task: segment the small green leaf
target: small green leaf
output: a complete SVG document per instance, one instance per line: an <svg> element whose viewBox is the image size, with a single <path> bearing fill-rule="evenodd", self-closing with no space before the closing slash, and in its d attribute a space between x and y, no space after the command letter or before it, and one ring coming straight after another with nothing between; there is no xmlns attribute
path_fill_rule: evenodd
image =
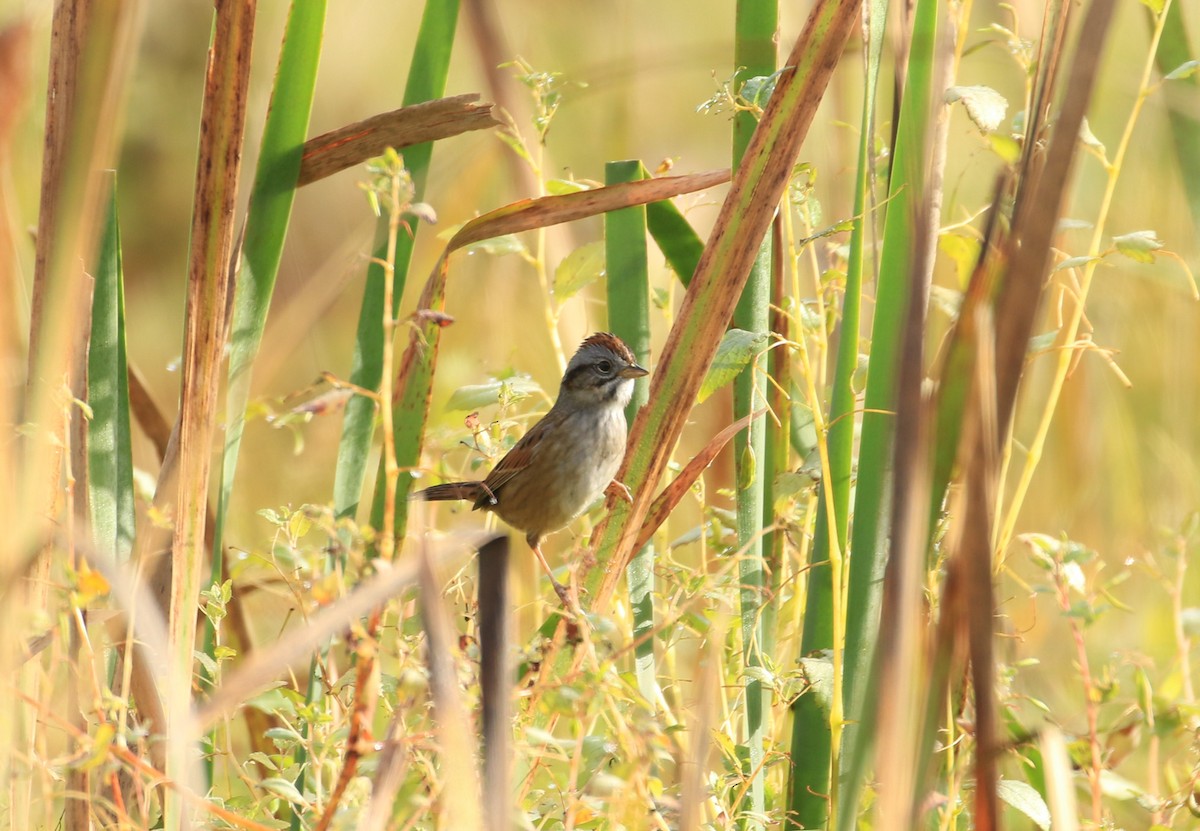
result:
<svg viewBox="0 0 1200 831"><path fill-rule="evenodd" d="M484 384L464 386L454 391L446 405L447 410L470 411L497 404L504 400L510 402L541 393L541 387L530 376L516 375L502 380L493 380Z"/></svg>
<svg viewBox="0 0 1200 831"><path fill-rule="evenodd" d="M565 741L556 737L550 732L535 726L528 726L525 731L525 738L532 746L549 747L569 747L574 748L576 742L569 740Z"/></svg>
<svg viewBox="0 0 1200 831"><path fill-rule="evenodd" d="M833 665L831 656L827 652L821 657L806 657L799 660L803 674L808 684L807 692L816 696L818 702L823 710L828 712L833 695Z"/></svg>
<svg viewBox="0 0 1200 831"><path fill-rule="evenodd" d="M1152 230L1144 230L1113 237L1113 242L1119 253L1137 262L1148 264L1155 262L1154 252L1163 248L1163 244Z"/></svg>
<svg viewBox="0 0 1200 831"><path fill-rule="evenodd" d="M756 472L756 461L753 446L748 442L743 449L738 470L738 490L748 490L755 480Z"/></svg>
<svg viewBox="0 0 1200 831"><path fill-rule="evenodd" d="M1085 565L1092 562L1098 557L1098 553L1093 549L1072 540L1065 540L1060 545L1061 555L1063 563L1073 563Z"/></svg>
<svg viewBox="0 0 1200 831"><path fill-rule="evenodd" d="M1098 261L1103 258L1091 256L1076 256L1067 258L1054 267L1054 271L1065 270L1084 266L1094 261Z"/></svg>
<svg viewBox="0 0 1200 831"><path fill-rule="evenodd" d="M289 519L288 527L290 536L294 539L299 539L303 537L308 533L312 526L312 522L303 510L298 510L293 513Z"/></svg>
<svg viewBox="0 0 1200 831"><path fill-rule="evenodd" d="M1195 638L1200 635L1200 608L1192 607L1188 607L1181 610L1181 622L1184 633L1191 638Z"/></svg>
<svg viewBox="0 0 1200 831"><path fill-rule="evenodd" d="M605 254L605 243L601 241L594 241L581 246L570 253L559 264L554 273L553 291L555 298L561 302L571 297L600 277L604 275L606 263Z"/></svg>
<svg viewBox="0 0 1200 831"><path fill-rule="evenodd" d="M289 728L279 727L267 729L264 734L266 738L270 739L283 750L290 746L303 742L303 737L297 732Z"/></svg>
<svg viewBox="0 0 1200 831"><path fill-rule="evenodd" d="M1028 352L1033 353L1049 350L1053 345L1059 334L1060 329L1054 329L1038 335L1031 337L1029 341Z"/></svg>
<svg viewBox="0 0 1200 831"><path fill-rule="evenodd" d="M533 160L523 142L515 133L503 129L495 132L495 135L515 153L520 158L531 165L534 163Z"/></svg>
<svg viewBox="0 0 1200 831"><path fill-rule="evenodd" d="M255 762L269 770L277 772L279 768L267 755L259 751L253 751L248 756L247 762Z"/></svg>
<svg viewBox="0 0 1200 831"><path fill-rule="evenodd" d="M954 86L946 90L945 99L947 103L962 102L971 121L984 133L994 132L1006 116L1008 101L994 90L986 86Z"/></svg>
<svg viewBox="0 0 1200 831"><path fill-rule="evenodd" d="M1164 0L1140 0L1144 5L1157 15L1159 15L1163 12L1164 6Z"/></svg>
<svg viewBox="0 0 1200 831"><path fill-rule="evenodd" d="M933 284L930 288L930 304L943 312L952 320L957 318L964 296L963 292Z"/></svg>
<svg viewBox="0 0 1200 831"><path fill-rule="evenodd" d="M939 236L938 243L938 249L952 260L955 266L958 288L965 288L979 258L980 246L979 240L960 233L944 233ZM953 312L949 314L953 317L957 317L957 308L961 301L961 293L959 300L955 302Z"/></svg>
<svg viewBox="0 0 1200 831"><path fill-rule="evenodd" d="M527 249L523 242L515 235L510 234L473 243L465 248L469 256L480 252L495 256L524 253Z"/></svg>
<svg viewBox="0 0 1200 831"><path fill-rule="evenodd" d="M546 181L546 190L549 195L561 195L585 191L592 189L586 184L578 181L558 179L551 179Z"/></svg>
<svg viewBox="0 0 1200 831"><path fill-rule="evenodd" d="M1027 783L1017 780L999 779L996 784L996 794L1002 801L1016 809L1026 816L1044 831L1049 831L1051 824L1051 816L1048 806L1038 791Z"/></svg>
<svg viewBox="0 0 1200 831"><path fill-rule="evenodd" d="M1087 220L1067 217L1063 217L1058 222L1056 227L1058 231L1081 230L1091 230L1095 224Z"/></svg>
<svg viewBox="0 0 1200 831"><path fill-rule="evenodd" d="M740 97L749 104L758 109L764 109L775 88L779 76L783 68L767 76L755 76L746 80L740 91Z"/></svg>
<svg viewBox="0 0 1200 831"><path fill-rule="evenodd" d="M306 802L293 783L285 779L274 777L263 780L259 783L261 787L285 799L289 802L295 804L306 804Z"/></svg>
<svg viewBox="0 0 1200 831"><path fill-rule="evenodd" d="M797 247L801 248L815 241L839 234L843 233L847 233L853 230L853 219L845 219L828 226L817 231L813 234L798 241Z"/></svg>
<svg viewBox="0 0 1200 831"><path fill-rule="evenodd" d="M204 668L209 677L214 677L217 672L217 663L213 659L203 652L198 650L193 652L194 657Z"/></svg>
<svg viewBox="0 0 1200 831"><path fill-rule="evenodd" d="M703 402L713 393L731 382L765 346L768 335L737 329L730 329L724 334L716 355L698 394L697 403Z"/></svg>
<svg viewBox="0 0 1200 831"><path fill-rule="evenodd" d="M1108 797L1121 801L1129 801L1136 800L1146 795L1145 791L1135 783L1109 770L1102 770L1100 777L1101 791Z"/></svg>
<svg viewBox="0 0 1200 831"><path fill-rule="evenodd" d="M798 496L807 491L814 485L814 480L809 476L798 472L786 471L777 475L774 481L773 492L777 503L782 499Z"/></svg>
<svg viewBox="0 0 1200 831"><path fill-rule="evenodd" d="M769 687L774 686L777 680L774 674L770 672L767 668L759 666L746 666L743 670L743 676L748 679L753 681L757 681Z"/></svg>
<svg viewBox="0 0 1200 831"><path fill-rule="evenodd" d="M994 153L1003 161L1007 163L1015 163L1020 156L1020 150L1021 146L1017 138L1009 135L1003 135L996 133L992 133L987 136L988 143Z"/></svg>
<svg viewBox="0 0 1200 831"><path fill-rule="evenodd" d="M793 445L797 452L803 455L807 455L817 448L818 438L811 409L803 403L803 396L793 383L791 398L792 403L791 412L791 437Z"/></svg>
<svg viewBox="0 0 1200 831"><path fill-rule="evenodd" d="M1190 60L1185 62L1164 76L1164 80L1177 80L1189 78L1200 69L1200 61L1196 60Z"/></svg>
<svg viewBox="0 0 1200 831"><path fill-rule="evenodd" d="M1087 147L1097 153L1102 157L1106 157L1106 150L1104 144L1094 135L1086 118L1081 122L1079 138L1081 142Z"/></svg>
<svg viewBox="0 0 1200 831"><path fill-rule="evenodd" d="M265 713L281 715L286 718L294 718L296 714L295 703L280 688L284 683L281 681L276 683L275 687L247 700L246 705Z"/></svg>

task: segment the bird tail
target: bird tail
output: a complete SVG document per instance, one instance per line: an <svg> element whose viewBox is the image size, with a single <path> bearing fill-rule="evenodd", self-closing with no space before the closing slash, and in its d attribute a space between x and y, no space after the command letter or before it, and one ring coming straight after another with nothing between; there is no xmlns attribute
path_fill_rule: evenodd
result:
<svg viewBox="0 0 1200 831"><path fill-rule="evenodd" d="M474 503L485 493L482 483L478 481L468 481L440 484L414 493L412 498L417 500L434 501L468 500Z"/></svg>

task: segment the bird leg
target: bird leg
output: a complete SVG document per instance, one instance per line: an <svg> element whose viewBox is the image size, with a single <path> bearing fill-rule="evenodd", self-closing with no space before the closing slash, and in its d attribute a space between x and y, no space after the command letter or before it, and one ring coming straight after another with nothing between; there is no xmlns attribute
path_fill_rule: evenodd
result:
<svg viewBox="0 0 1200 831"><path fill-rule="evenodd" d="M632 505L633 501L632 493L629 487L620 481L613 479L605 489L605 493L606 497L620 500Z"/></svg>
<svg viewBox="0 0 1200 831"><path fill-rule="evenodd" d="M527 537L527 541L550 580L557 595L565 608L571 611L572 607L567 588L557 581L553 575L553 571L540 548L540 539L531 535Z"/></svg>

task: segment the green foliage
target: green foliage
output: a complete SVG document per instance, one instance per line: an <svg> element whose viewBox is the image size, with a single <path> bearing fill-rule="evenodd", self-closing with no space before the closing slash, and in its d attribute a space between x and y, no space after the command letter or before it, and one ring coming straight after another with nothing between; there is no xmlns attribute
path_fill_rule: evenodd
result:
<svg viewBox="0 0 1200 831"><path fill-rule="evenodd" d="M1044 57L1040 21L1018 19L1019 10L921 4L898 125L873 96L894 70L883 58L883 2L867 6L867 83L844 61L842 82L867 91L860 118L827 101L780 204L778 260L746 298L707 366L693 353L678 362L704 380L665 474L644 492L678 502L626 572L627 596L601 611L588 568L603 526L622 517L620 504L595 505L545 547L585 587L580 617L560 611L518 539L511 624L517 681L511 698L514 825L553 828L912 827L880 810L895 770L873 768L874 701L904 702L911 690L879 689L870 673L895 493L890 483L901 327L925 196L943 201L924 328L926 403L938 405L927 462L933 491L919 607L931 641L954 619L964 467L958 440L988 341L954 334L973 310L988 217L1008 228L1009 190L992 203L995 173L1021 159L1032 85ZM287 316L331 277L323 241L296 232L341 223L332 189L291 215L311 106L329 106L316 86L317 58L344 45L323 43L324 3L293 8L271 96L252 96L251 123L263 124L228 338L229 375L213 570L193 600L210 634L183 654L207 687L184 696L201 713L255 665L274 673L224 706L211 734L189 737L213 770L195 825L313 828L327 810L334 828L355 826L377 808L386 827L440 828L472 752L448 749L418 603L452 611L451 677L467 715L481 709L478 579L470 561L444 551L489 520L480 513L406 501L411 473L481 478L550 403L568 346L584 333L610 327L658 374L659 346L683 311L711 219L704 199L665 200L612 212L599 224L525 230L475 241L445 263L449 288L416 301L406 289L410 259L423 267L476 215L531 196L595 196L620 183L655 179L637 159L597 168L593 133L639 147L653 139L690 168L727 162L728 146L703 154L684 120L659 135L650 122L676 104L642 76L597 72L581 8L565 53L539 46L535 62L516 59L488 78L531 118L497 131L537 190L501 194L491 140L456 147L431 168L431 146L390 152L358 172L380 232L367 263L359 328L345 319L340 283L303 326ZM1194 295L1195 243L1177 213L1196 194L1194 125L1172 96L1195 88L1199 65L1186 38L1187 3L1144 2L1152 34L1111 39L1112 65L1145 67L1138 89L1110 89L1082 133L1069 219L1057 226L1045 296L1023 355L1027 378L992 502L999 766L994 783L977 780L977 703L963 664L935 654L921 671L931 688L904 716L928 718L929 781L920 783L921 824L946 829L978 824L976 795L994 785L1005 826L1059 827L1062 800L1093 827L1189 828L1194 821L1194 735L1200 724L1192 650L1200 625L1191 566L1200 537L1193 472L1194 309L1178 300L1182 284ZM173 521L173 505L151 506L133 474L158 464L142 437L161 416L129 373L133 353L160 376L179 340L153 328L179 311L154 307L142 226L158 207L124 188L99 228L87 352L89 390L64 396L63 412L87 428L57 434L48 423L19 424L1 450L44 434L88 461L63 478L53 533L21 538L4 589L15 721L0 812L13 828L59 827L105 827L158 827L157 729L128 683L124 644L152 643L134 578L117 566L141 540ZM405 103L486 85L465 54L452 59L458 4L428 3L411 60ZM283 645L379 578L408 568L429 551L440 593L430 598L404 583L373 617L357 611L283 662ZM744 144L787 74L770 66L732 72L703 110L733 114L736 145ZM696 480L675 481L733 419L736 412L768 411ZM358 506L379 446L394 447L396 519L385 525L383 465L370 521ZM954 77L971 82L937 90L935 15L955 15ZM929 176L926 131L943 107L950 121L945 181ZM765 16L739 23L739 43L773 56L775 24ZM1143 101L1165 97L1175 156L1159 152L1168 128L1137 119ZM21 488L45 490L18 454L0 456ZM271 349L273 314L306 336ZM277 277L304 281L270 312ZM393 562L374 557L389 530L401 531ZM158 118L153 141L174 142L178 119ZM403 216L391 255L380 242L392 214ZM435 238L418 229L437 215L457 221ZM375 439L385 402L395 409L387 443ZM288 394L320 373L332 392ZM328 90L367 83L362 75L328 80ZM292 431L281 452L266 425ZM387 754L400 760L385 800ZM143 163L138 137L121 166ZM35 171L18 133L15 160ZM441 344L427 333L460 318ZM20 565L45 545L44 568ZM708 67L672 67L702 81ZM1056 785L1056 763L1075 781ZM630 415L648 399L641 384Z"/></svg>

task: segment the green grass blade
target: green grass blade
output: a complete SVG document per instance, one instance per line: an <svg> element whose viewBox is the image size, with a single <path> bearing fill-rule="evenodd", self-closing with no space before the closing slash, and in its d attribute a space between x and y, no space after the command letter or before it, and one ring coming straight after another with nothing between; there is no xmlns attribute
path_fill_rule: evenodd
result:
<svg viewBox="0 0 1200 831"><path fill-rule="evenodd" d="M34 269L30 300L27 384L21 418L38 427L25 433L13 497L0 512L9 533L9 550L20 553L0 566L0 592L12 587L50 535L54 484L61 475L66 424L61 399L61 380L69 374L73 352L82 341L86 306L78 301L86 286L82 264L92 261L106 203L101 172L114 166L121 135L122 105L138 50L138 3L56 6L49 53L50 73L45 120L48 140L42 158L42 173ZM10 54L13 67L25 62L18 49Z"/></svg>
<svg viewBox="0 0 1200 831"><path fill-rule="evenodd" d="M846 620L844 684L847 724L843 742L849 751L839 802L839 828L851 828L857 814L855 808L865 772L874 700L869 689L887 553L893 460L894 410L896 399L896 366L908 298L907 275L911 266L917 201L923 194L922 182L937 32L937 3L933 0L921 0L917 3L904 95L901 104L885 220L862 425L851 550L847 610L854 610Z"/></svg>
<svg viewBox="0 0 1200 831"><path fill-rule="evenodd" d="M832 569L830 565L831 537L840 552L846 553L853 460L855 392L852 381L858 365L865 241L869 225L867 218L871 170L870 158L884 32L887 15L887 0L872 0L863 7L867 22L866 78L856 172L854 210L840 330L826 435L830 480L821 484L832 492L820 494L811 555L801 651L805 656L833 648L834 633ZM792 758L793 767L789 785L789 815L799 828L823 827L827 820L830 802L823 796L830 791L831 734L828 711L813 694L798 698L793 708ZM827 510L832 502L833 516Z"/></svg>
<svg viewBox="0 0 1200 831"><path fill-rule="evenodd" d="M671 268L686 288L690 282L703 251L704 242L671 199L650 203L646 207L646 221L649 232Z"/></svg>
<svg viewBox="0 0 1200 831"><path fill-rule="evenodd" d="M647 361L649 357L650 327L648 258L646 241L647 221L647 206L637 205L605 213L605 242L609 328L630 346L639 361ZM643 179L643 166L640 161L609 162L606 166L606 186ZM627 418L631 421L635 413L647 401L648 381L644 377L636 380L633 397L626 411Z"/></svg>
<svg viewBox="0 0 1200 831"><path fill-rule="evenodd" d="M214 534L212 581L220 581L224 526L227 518L243 432L253 364L261 342L293 204L303 144L306 137L322 41L325 13L325 0L292 4L281 50L271 102L264 128L260 154L249 205L242 248L243 263L235 292L230 341L229 385L226 404L227 432Z"/></svg>
<svg viewBox="0 0 1200 831"><path fill-rule="evenodd" d="M1192 73L1186 77L1169 80L1164 85L1164 92L1168 106L1167 110L1173 141L1180 168L1179 177L1183 185L1194 222L1200 223L1200 119L1196 112L1195 102L1200 96L1200 73ZM1164 76L1197 58L1188 41L1188 31L1183 16L1185 6L1193 13L1197 11L1196 6L1174 1L1167 11L1167 19L1155 58L1157 66Z"/></svg>
<svg viewBox="0 0 1200 831"><path fill-rule="evenodd" d="M412 59L403 102L406 106L441 97L444 93L460 3L454 2L430 2L426 5ZM377 389L382 379L384 270L379 263L386 254L386 218L381 218L378 225L376 250L368 269L352 361L351 382L366 389ZM375 403L364 396L354 396L347 404L336 465L333 501L338 516L355 516L360 502L370 444L374 433ZM426 143L408 148L404 154L405 165L413 178L416 200L422 199L433 145ZM402 296L416 233L401 235L398 240L395 263L393 318L398 312L398 303ZM420 436L396 442L398 460L403 446L409 465L415 464ZM410 477L400 477L405 500L411 483ZM405 522L406 506L401 504L397 513L397 523ZM382 520L381 504L378 512L372 511L373 522ZM404 423L397 413L398 423Z"/></svg>
<svg viewBox="0 0 1200 831"><path fill-rule="evenodd" d="M135 516L126 347L122 263L114 176L110 181L111 195L107 217L101 232L93 298L91 336L88 354L88 402L93 414L88 425L88 478L90 518L94 544L98 552L119 562L127 560L133 548Z"/></svg>
<svg viewBox="0 0 1200 831"><path fill-rule="evenodd" d="M741 166L736 173L696 272L652 377L650 402L641 410L631 429L630 452L619 475L633 489L634 503L630 507L618 502L593 547L604 569L592 569L587 583L594 613L605 613L614 595L614 588L654 496L652 490L666 471L667 454L679 438L729 320L732 308L786 185L791 168L859 11L855 0L819 0L794 47Z"/></svg>
<svg viewBox="0 0 1200 831"><path fill-rule="evenodd" d="M270 106L264 126L258 164L250 198L242 244L242 265L235 289L231 327L226 414L227 427L213 537L210 584L221 582L223 568L224 531L232 496L251 384L253 363L260 346L294 200L303 147L307 134L322 42L326 4L324 0L292 4L280 52ZM211 659L216 648L214 625L206 619L204 649ZM210 779L212 760L206 762Z"/></svg>
<svg viewBox="0 0 1200 831"><path fill-rule="evenodd" d="M406 107L443 96L458 15L458 1L426 3L411 62L403 102ZM383 259L387 254L388 217L382 215L377 224L377 244L368 270L356 333L350 381L366 389L376 390L382 381L384 334L382 323L385 293ZM357 394L347 403L337 455L333 493L334 510L339 517L355 517L360 502L369 451L374 432L375 402ZM405 415L412 408L399 402L394 411L397 460L412 458L411 462L400 461L401 465L415 466L424 419L415 423ZM394 262L392 318L396 317L411 258L416 229L412 233L398 236ZM404 154L405 165L413 179L416 199L422 199L433 145L428 143L409 147ZM412 479L402 475L397 494L396 528L402 529L407 519L407 496ZM379 475L370 522L377 528L382 524L384 477ZM321 684L311 684L305 698L312 703L324 693ZM299 814L292 814L291 828L300 828Z"/></svg>
<svg viewBox="0 0 1200 831"><path fill-rule="evenodd" d="M771 487L776 471L770 469L766 451L766 420L754 422L734 437L735 472L737 484L736 515L740 585L740 617L744 664L747 670L763 666L762 606L765 595L764 546L771 543L764 538L763 527L773 522ZM758 0L739 0L736 7L735 65L740 79L771 75L776 69L775 35L778 23L777 3ZM762 681L748 673L745 688L747 762L744 770L751 778L746 804L753 817L761 817L765 809L764 744L769 731L770 709ZM766 334L769 328L772 234L767 230L733 315L733 326L749 332ZM760 355L734 379L734 420L744 417L767 400L766 359ZM740 165L757 124L754 114L741 110L733 122L733 167ZM744 827L761 828L759 819L748 818Z"/></svg>
<svg viewBox="0 0 1200 831"><path fill-rule="evenodd" d="M648 254L646 241L648 209L644 206L634 206L605 213L605 241L609 329L626 342L643 365L648 365L650 341ZM626 570L635 640L641 639L635 648L635 674L640 692L652 708L656 704L657 688L653 632L655 627L653 599L654 581L654 545L644 546L635 554ZM619 161L606 164L605 185L643 179L644 168L640 161ZM626 411L628 422L647 400L648 380L642 378L637 380L633 397Z"/></svg>

